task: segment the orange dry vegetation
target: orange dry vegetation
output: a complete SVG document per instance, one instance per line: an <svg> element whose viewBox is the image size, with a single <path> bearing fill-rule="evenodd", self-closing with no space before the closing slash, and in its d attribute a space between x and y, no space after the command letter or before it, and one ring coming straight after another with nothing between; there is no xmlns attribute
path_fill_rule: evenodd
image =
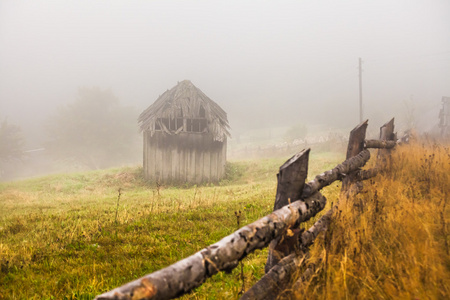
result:
<svg viewBox="0 0 450 300"><path fill-rule="evenodd" d="M309 266L314 270L313 275L293 290L288 291L286 296L304 299L450 299L450 266L449 243L450 203L449 199L450 181L450 149L443 145L416 142L411 144L399 147L393 152L390 168L385 172L366 182L363 192L351 198L341 197L331 225L328 231L320 236L311 250L311 257L302 272Z"/></svg>

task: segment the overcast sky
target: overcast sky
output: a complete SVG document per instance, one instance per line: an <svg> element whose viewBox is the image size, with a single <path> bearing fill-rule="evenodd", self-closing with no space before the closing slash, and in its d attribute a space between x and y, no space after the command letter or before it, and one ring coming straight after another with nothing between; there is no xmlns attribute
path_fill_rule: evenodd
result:
<svg viewBox="0 0 450 300"><path fill-rule="evenodd" d="M79 86L97 86L111 89L119 98L121 103L136 106L140 112L155 101L159 95L182 80L188 79L226 110L232 127L236 130L269 126L287 126L297 123L313 123L348 126L358 124L358 57L363 59L363 90L365 117L386 120L404 106L404 101L411 101L421 113L440 106L442 96L450 96L450 0L306 1L39 1L15 1L1 0L0 5L0 118L24 126L38 128L43 120L58 106L73 102Z"/></svg>

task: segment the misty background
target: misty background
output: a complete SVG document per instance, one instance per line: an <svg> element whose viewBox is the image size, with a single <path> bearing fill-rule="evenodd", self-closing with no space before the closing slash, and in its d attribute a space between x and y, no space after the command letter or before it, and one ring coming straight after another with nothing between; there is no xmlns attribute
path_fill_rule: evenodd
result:
<svg viewBox="0 0 450 300"><path fill-rule="evenodd" d="M4 1L0 1L0 120L19 126L23 138L23 151L45 148L51 138L48 123L61 110L74 103L83 89L108 90L122 107L135 112L134 122L136 137L139 138L137 116L164 92L187 78L227 112L234 140L250 132L261 130L274 134L282 134L277 128L307 127L310 134L315 128L348 130L359 124L358 57L363 59L363 103L364 119L369 119L370 127L375 129L395 116L397 129L406 129L411 120L423 130L430 130L437 122L442 96L450 96L450 0L351 1L65 1ZM134 145L133 160L140 161L142 145Z"/></svg>

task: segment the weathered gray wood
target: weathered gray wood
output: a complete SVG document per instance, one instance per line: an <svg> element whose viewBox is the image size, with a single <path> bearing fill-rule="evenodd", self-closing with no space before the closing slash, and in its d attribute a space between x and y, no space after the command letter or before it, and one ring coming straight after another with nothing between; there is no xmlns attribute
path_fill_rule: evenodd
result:
<svg viewBox="0 0 450 300"><path fill-rule="evenodd" d="M150 274L96 297L96 299L169 299L181 295L202 284L205 279L222 270L229 270L237 266L237 263L254 250L266 247L272 239L283 235L288 228L295 228L300 223L308 220L324 208L327 200L320 193L316 193L303 201L296 201L275 211L271 214L260 219L249 225L245 226L214 244L198 252L193 255L159 271Z"/></svg>
<svg viewBox="0 0 450 300"><path fill-rule="evenodd" d="M179 182L180 175L179 173L180 159L178 155L177 149L176 147L172 147L171 152L171 174L172 182Z"/></svg>
<svg viewBox="0 0 450 300"><path fill-rule="evenodd" d="M274 211L286 205L291 201L300 199L307 175L308 171L308 165L310 149L304 149L293 156L284 163L280 168L277 177L278 182L277 187L276 197L274 205ZM279 248L285 248L285 245L280 245L280 239L275 239L270 242L268 252L268 256L265 268L266 273L270 270L272 266L276 265L283 256L287 255L295 249L289 251L278 249Z"/></svg>
<svg viewBox="0 0 450 300"><path fill-rule="evenodd" d="M211 180L211 152L209 151L205 151L204 154L203 159L204 157L203 168L203 182L210 182Z"/></svg>
<svg viewBox="0 0 450 300"><path fill-rule="evenodd" d="M181 132L175 135L171 135L157 131L151 137L149 132L144 132L144 172L147 179L154 180L160 179L161 182L172 183L170 182L180 183L191 182L189 183L216 182L221 179L224 174L223 168L226 158L226 139L222 142L214 141L212 136L196 133L191 133ZM222 166L222 171L216 166Z"/></svg>
<svg viewBox="0 0 450 300"><path fill-rule="evenodd" d="M364 144L367 126L368 126L368 120L366 120L360 124L353 129L350 133L348 146L346 155L346 159L348 159L357 155L363 150L364 150Z"/></svg>
<svg viewBox="0 0 450 300"><path fill-rule="evenodd" d="M308 164L310 149L308 148L294 155L281 166L277 175L277 181L278 179L276 197L274 205L274 210L276 210L288 204L289 204L289 198L292 201L300 199L307 175L308 171Z"/></svg>
<svg viewBox="0 0 450 300"><path fill-rule="evenodd" d="M358 155L351 158L338 165L333 169L316 176L313 180L305 184L303 191L302 197L307 197L312 194L320 190L324 187L329 185L337 180L342 180L342 178L351 172L355 171L364 166L370 158L370 154L369 150L362 150Z"/></svg>
<svg viewBox="0 0 450 300"><path fill-rule="evenodd" d="M364 148L376 148L381 149L379 148L387 149L391 149L395 147L397 143L393 140L365 140L364 144Z"/></svg>
<svg viewBox="0 0 450 300"><path fill-rule="evenodd" d="M260 299L275 299L278 294L285 288L286 284L288 284L300 265L304 260L307 249L314 241L320 232L325 231L329 226L333 212L333 209L331 209L326 213L310 228L305 232L302 233L298 242L300 243L296 252L290 254L282 259L275 265L256 283L240 298L241 300Z"/></svg>
<svg viewBox="0 0 450 300"><path fill-rule="evenodd" d="M386 141L390 141L395 140L394 127L394 118L392 118L392 119L381 127L380 128L380 140ZM390 161L390 149L379 149L378 152L378 165L382 165L386 166Z"/></svg>
<svg viewBox="0 0 450 300"><path fill-rule="evenodd" d="M346 159L352 158L360 153L364 148L364 144L368 123L368 119L354 128L350 133L347 152L346 155ZM352 174L348 172L342 181L342 190L347 190L353 179Z"/></svg>

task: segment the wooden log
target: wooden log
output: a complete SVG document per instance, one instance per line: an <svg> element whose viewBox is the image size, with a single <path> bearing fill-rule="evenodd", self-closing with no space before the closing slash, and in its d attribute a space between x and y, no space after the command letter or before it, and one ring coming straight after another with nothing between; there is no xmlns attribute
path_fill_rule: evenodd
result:
<svg viewBox="0 0 450 300"><path fill-rule="evenodd" d="M364 150L364 143L366 134L366 130L368 125L368 119L354 128L350 133L347 152L346 155L346 159L349 159L357 155ZM342 190L347 190L349 187L353 179L350 173L342 179Z"/></svg>
<svg viewBox="0 0 450 300"><path fill-rule="evenodd" d="M391 149L395 147L397 143L393 140L365 140L364 144L364 148L376 148L381 149L379 148L386 149Z"/></svg>
<svg viewBox="0 0 450 300"><path fill-rule="evenodd" d="M312 194L318 191L324 187L329 185L337 180L342 180L345 176L351 172L355 171L364 166L366 162L370 159L370 153L368 149L361 151L358 155L351 158L338 165L333 169L316 176L315 179L305 184L303 191L302 197L307 197Z"/></svg>
<svg viewBox="0 0 450 300"><path fill-rule="evenodd" d="M288 202L296 199L300 199L307 175L308 171L308 164L310 149L306 149L296 154L288 160L281 166L277 175L277 181L278 181L275 201L274 206L274 211L290 203ZM291 244L291 239L296 237L289 237L283 238L284 242L280 244L281 237L279 238L273 239L269 245L267 261L265 267L265 271L267 274L271 267L277 264L282 257L291 253L294 249L287 250L286 248Z"/></svg>
<svg viewBox="0 0 450 300"><path fill-rule="evenodd" d="M358 181L362 181L375 177L380 171L380 169L376 167L377 168L373 168L366 170L360 170L356 171L355 176L356 180Z"/></svg>
<svg viewBox="0 0 450 300"><path fill-rule="evenodd" d="M290 280L293 274L297 269L300 264L302 255L298 255L295 253L293 253L286 257L285 257L272 267L267 274L266 274L256 283L247 291L242 295L241 300L249 300L276 299L279 294L283 290L285 286Z"/></svg>
<svg viewBox="0 0 450 300"><path fill-rule="evenodd" d="M278 294L282 291L289 282L304 260L309 246L314 242L319 233L325 231L330 223L333 209L331 209L326 213L310 228L305 232L302 233L298 241L300 244L296 252L287 256L282 259L275 265L256 283L241 297L241 300L260 299L275 299Z"/></svg>
<svg viewBox="0 0 450 300"><path fill-rule="evenodd" d="M200 285L208 278L220 271L229 270L237 266L238 262L255 250L266 247L272 239L281 236L289 228L296 227L300 223L308 220L324 208L327 200L320 193L316 193L303 201L296 201L275 211L269 215L262 218L236 231L218 242L203 249L191 256L173 264L163 269L147 275L96 297L96 299L170 299L181 295Z"/></svg>
<svg viewBox="0 0 450 300"><path fill-rule="evenodd" d="M321 232L325 231L328 227L331 221L331 218L334 211L334 208L333 208L329 210L317 221L316 221L314 225L301 235L301 239L300 240L302 247L309 247L314 241L320 232Z"/></svg>

